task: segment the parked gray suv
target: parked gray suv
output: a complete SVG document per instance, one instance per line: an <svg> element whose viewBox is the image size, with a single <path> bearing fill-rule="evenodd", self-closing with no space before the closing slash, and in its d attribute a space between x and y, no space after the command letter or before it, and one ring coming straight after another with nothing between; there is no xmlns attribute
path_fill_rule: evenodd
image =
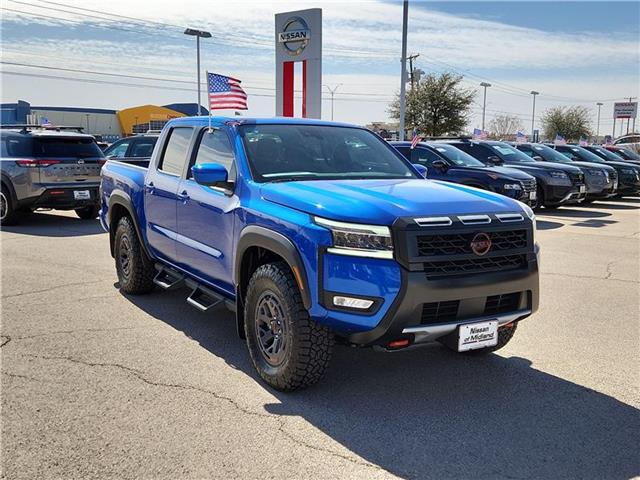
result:
<svg viewBox="0 0 640 480"><path fill-rule="evenodd" d="M92 136L60 127L55 129L24 125L26 126L3 126L0 132L0 166L1 170L0 221L1 225L11 225L18 221L21 213L41 208L68 210L74 210L81 219L96 219L99 209L99 197L98 192L101 168L106 159Z"/></svg>

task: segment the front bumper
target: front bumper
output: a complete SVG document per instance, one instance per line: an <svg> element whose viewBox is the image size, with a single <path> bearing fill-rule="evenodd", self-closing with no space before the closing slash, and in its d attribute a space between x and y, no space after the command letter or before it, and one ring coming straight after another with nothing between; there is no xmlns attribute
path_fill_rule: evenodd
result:
<svg viewBox="0 0 640 480"><path fill-rule="evenodd" d="M408 272L402 268L402 287L392 306L376 327L370 331L354 333L348 337L348 342L359 345L375 345L386 346L393 340L406 339L412 344L434 341L453 332L462 324L478 322L487 319L498 319L500 324L523 320L538 309L539 293L538 266L536 256L532 255L526 270L478 274L469 276L435 280L428 280L423 272ZM446 301L448 305L459 301L455 318L442 322L432 322L424 323L424 313L425 305L437 304L444 305ZM504 295L511 295L519 293L519 300L510 311L486 314L489 299Z"/></svg>

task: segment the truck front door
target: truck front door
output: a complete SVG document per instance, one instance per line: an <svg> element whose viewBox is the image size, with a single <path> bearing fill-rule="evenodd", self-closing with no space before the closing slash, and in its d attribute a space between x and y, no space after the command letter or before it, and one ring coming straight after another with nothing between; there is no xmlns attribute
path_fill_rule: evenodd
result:
<svg viewBox="0 0 640 480"><path fill-rule="evenodd" d="M171 262L177 262L176 240L178 227L176 218L178 199L177 192L189 157L191 141L194 129L190 127L174 127L167 133L168 137L160 154L157 165L151 165L146 177L144 190L147 233L148 243L156 255Z"/></svg>
<svg viewBox="0 0 640 480"><path fill-rule="evenodd" d="M207 127L198 132L190 164L178 190L179 199L177 214L178 237L177 248L179 265L222 290L230 294L234 294L232 256L234 216L239 200L234 191L236 172L234 155L230 140L224 129L214 129L211 133ZM228 173L229 184L225 186L210 187L197 184L192 178L191 166L198 163L218 163L224 165Z"/></svg>

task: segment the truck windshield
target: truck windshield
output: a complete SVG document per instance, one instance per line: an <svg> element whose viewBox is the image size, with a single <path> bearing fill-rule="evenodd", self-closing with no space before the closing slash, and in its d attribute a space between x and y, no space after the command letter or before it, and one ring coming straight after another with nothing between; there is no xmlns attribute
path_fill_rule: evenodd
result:
<svg viewBox="0 0 640 480"><path fill-rule="evenodd" d="M312 125L278 124L261 124L257 125L241 125L239 129L254 179L259 182L338 179L383 179L418 178L417 174L382 140L367 130L348 127Z"/></svg>
<svg viewBox="0 0 640 480"><path fill-rule="evenodd" d="M465 152L453 146L442 144L435 145L431 145L431 147L438 151L443 156L452 163L457 166L476 167L485 167L485 165L481 162Z"/></svg>
<svg viewBox="0 0 640 480"><path fill-rule="evenodd" d="M562 163L571 163L572 161L569 157L548 146L544 145L532 145L532 151L533 155L538 155L542 157L546 160L551 162Z"/></svg>
<svg viewBox="0 0 640 480"><path fill-rule="evenodd" d="M571 151L574 155L578 157L582 160L587 162L598 163L606 163L603 159L597 155L581 147L577 146L564 147Z"/></svg>

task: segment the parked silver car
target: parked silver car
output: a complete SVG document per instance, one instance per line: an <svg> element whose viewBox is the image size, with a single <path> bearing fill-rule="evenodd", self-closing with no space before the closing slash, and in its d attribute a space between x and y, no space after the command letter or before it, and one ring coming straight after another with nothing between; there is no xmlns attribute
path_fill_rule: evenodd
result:
<svg viewBox="0 0 640 480"><path fill-rule="evenodd" d="M618 147L622 147L636 152L636 153L640 153L640 133L632 133L621 136L613 141L613 145Z"/></svg>
<svg viewBox="0 0 640 480"><path fill-rule="evenodd" d="M60 127L55 129L36 126L5 126L0 131L0 158L1 180L0 203L0 223L5 226L18 222L21 213L39 208L48 208L66 210L74 210L81 219L93 219L97 217L99 206L99 198L98 191L101 167L106 162L105 157L92 136Z"/></svg>

